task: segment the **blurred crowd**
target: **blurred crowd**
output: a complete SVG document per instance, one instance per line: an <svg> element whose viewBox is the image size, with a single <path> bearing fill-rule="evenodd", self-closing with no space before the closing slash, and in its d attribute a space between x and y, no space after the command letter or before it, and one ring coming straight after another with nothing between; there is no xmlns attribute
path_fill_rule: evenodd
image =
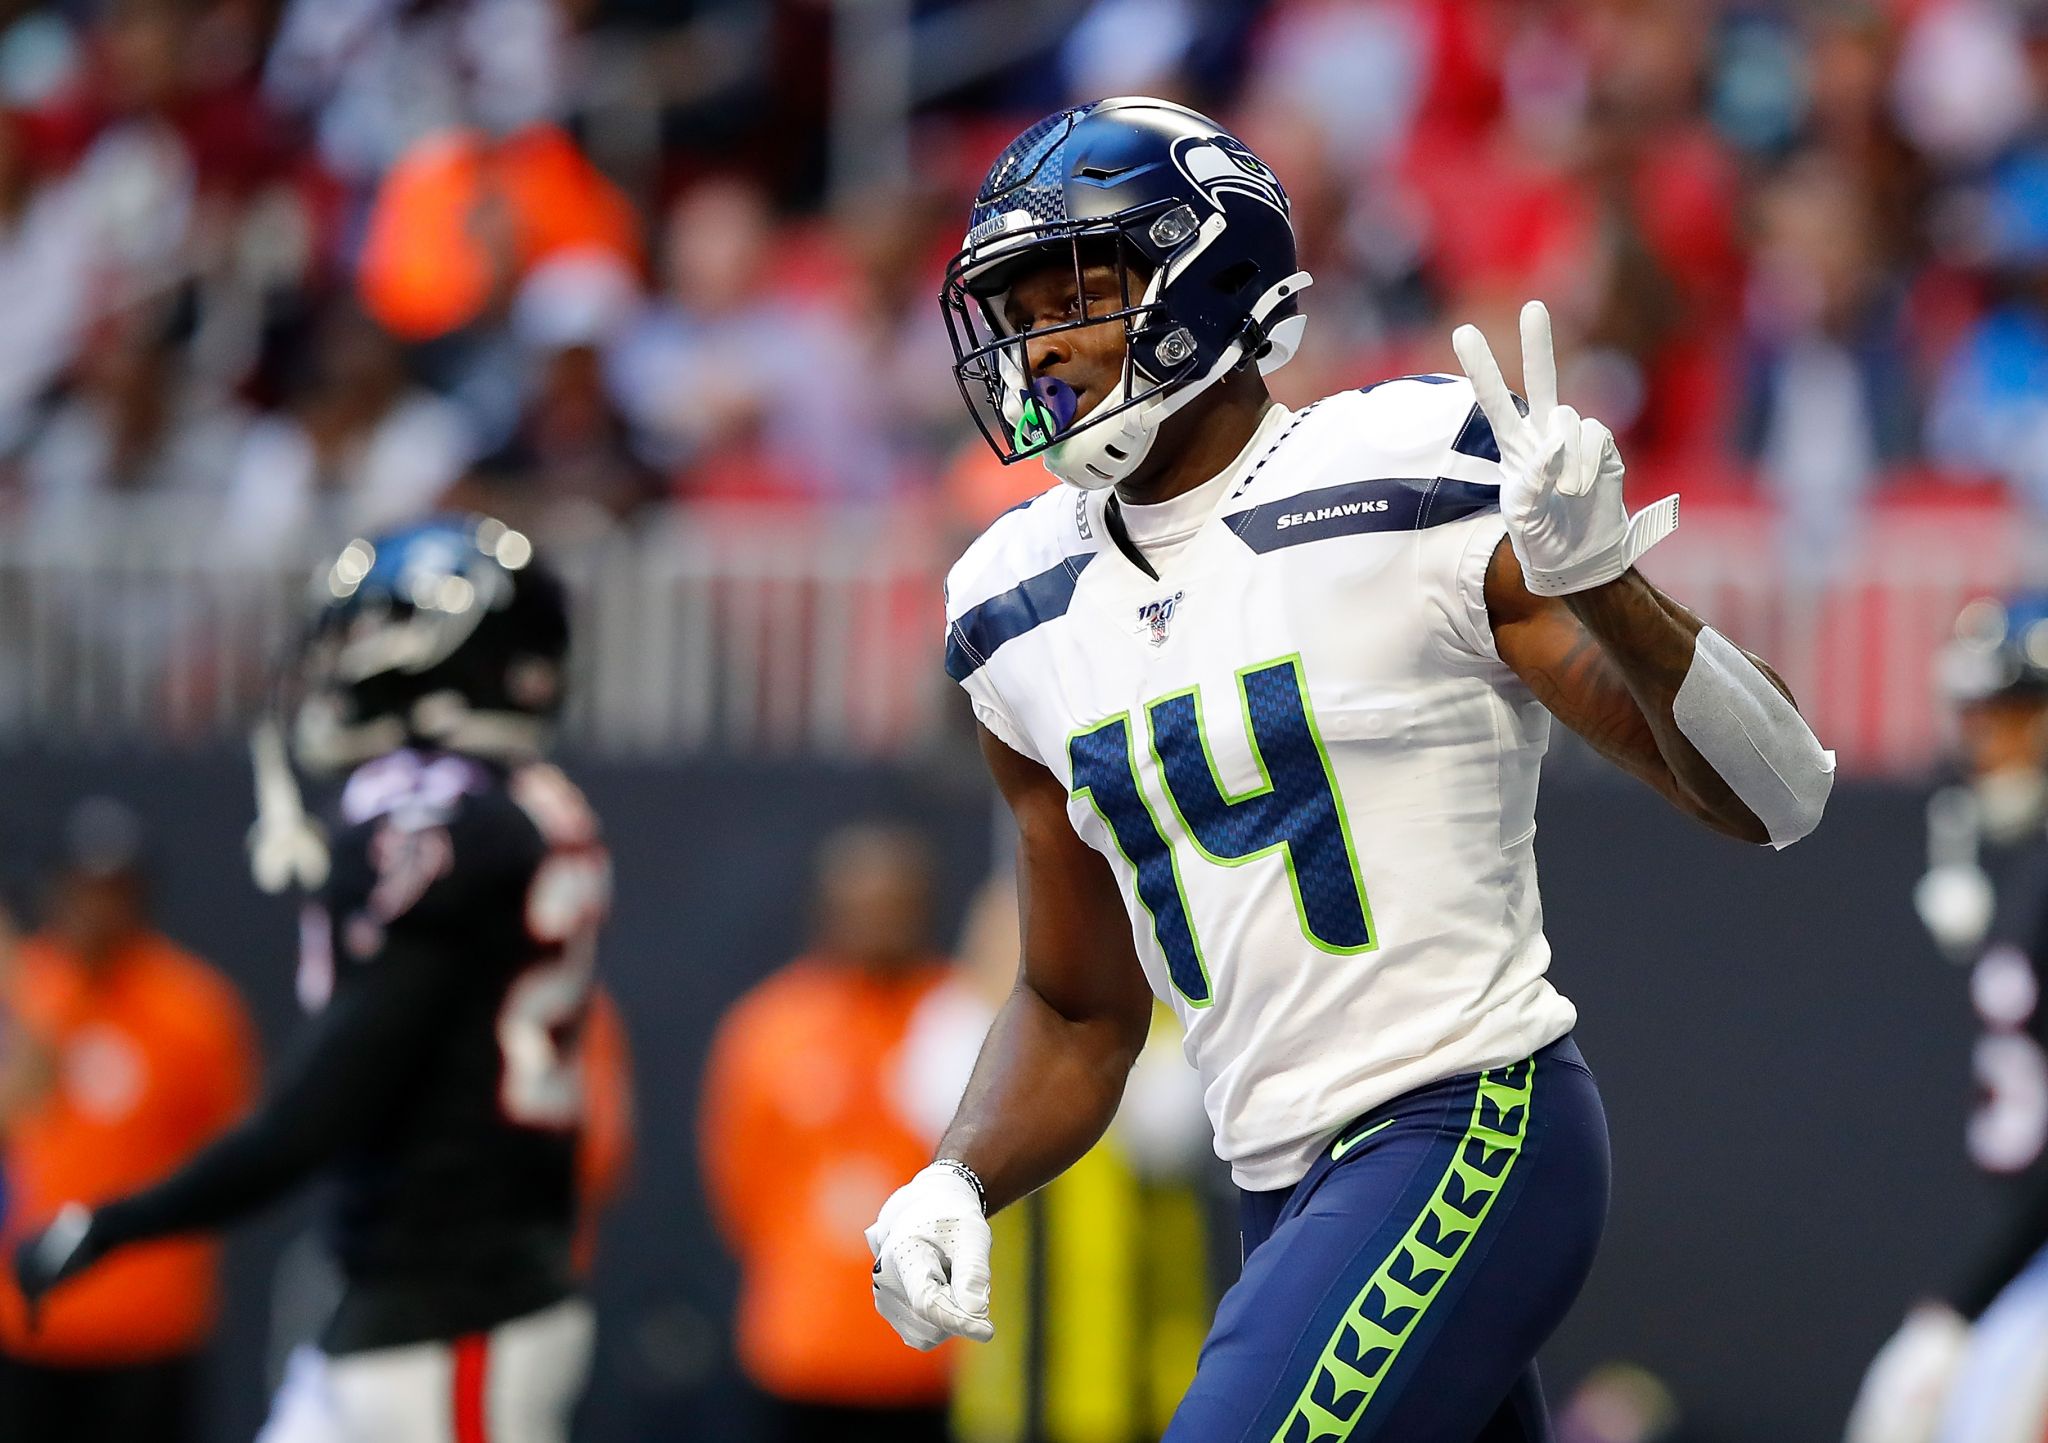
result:
<svg viewBox="0 0 2048 1443"><path fill-rule="evenodd" d="M827 0L0 0L0 506L54 555L99 533L111 498L167 496L229 546L266 547L389 523L444 502L487 506L551 539L589 533L673 499L920 500L967 526L1045 483L1036 467L1000 468L965 424L933 298L974 184L1007 137L1057 104L1108 93L1164 93L1218 113L1288 182L1314 291L1306 351L1278 380L1289 402L1390 374L1446 367L1456 320L1499 328L1524 296L1547 297L1560 326L1568 393L1615 427L1643 484L1773 507L1813 547L1839 546L1886 493L2048 509L2048 9L2040 0L1164 0L905 0L912 25L950 25L954 82L913 77L906 128L864 94L872 34Z"/></svg>

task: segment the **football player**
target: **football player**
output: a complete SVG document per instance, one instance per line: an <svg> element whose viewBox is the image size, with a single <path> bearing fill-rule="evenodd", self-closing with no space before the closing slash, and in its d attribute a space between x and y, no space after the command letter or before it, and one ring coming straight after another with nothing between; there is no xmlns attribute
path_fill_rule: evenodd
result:
<svg viewBox="0 0 2048 1443"><path fill-rule="evenodd" d="M317 581L318 608L299 665L293 752L309 770L348 773L326 848L290 820L257 843L259 871L325 878L304 917L298 991L311 1016L266 1100L243 1124L160 1185L90 1210L74 1206L16 1251L17 1278L30 1302L124 1244L231 1223L320 1171L335 1183L326 1231L346 1284L320 1341L319 1409L295 1401L292 1443L560 1443L588 1370L594 1320L575 1283L576 1145L584 1107L578 1072L579 1032L592 994L595 935L608 905L609 863L594 816L576 786L540 757L561 698L568 629L563 594L524 536L490 519L439 519L371 541L352 540ZM295 790L258 757L268 825L296 805Z"/></svg>
<svg viewBox="0 0 2048 1443"><path fill-rule="evenodd" d="M1770 672L1641 577L1632 563L1675 525L1675 497L1629 517L1613 436L1559 402L1547 312L1534 302L1522 314L1526 406L1510 394L1484 338L1467 326L1452 338L1466 374L1396 378L1289 412L1262 379L1294 353L1307 317L1285 190L1251 150L1205 117L1169 102L1124 97L1054 114L1009 145L984 181L942 293L963 392L1006 461L1038 456L1063 484L999 519L949 574L946 665L970 696L986 761L1019 824L1023 967L935 1161L890 1197L869 1232L877 1306L911 1345L989 1336L989 1214L1043 1184L1089 1148L1109 1120L1147 1030L1150 988L1179 1013L1221 1154L1240 1188L1245 1265L1218 1311L1168 1443L1366 1438L1412 1443L1548 1438L1533 1358L1586 1277L1608 1204L1608 1151L1600 1097L1571 1036L1576 1014L1549 983L1532 851L1538 767L1555 716L1688 814L1740 840L1786 846L1817 825L1834 766Z"/></svg>
<svg viewBox="0 0 2048 1443"><path fill-rule="evenodd" d="M1974 601L1962 611L1940 664L1945 691L1956 710L1966 782L1937 792L1929 804L1929 869L1915 890L1915 906L1937 942L1952 959L1970 967L1970 992L1982 1026L1971 1059L1981 1095L1965 1134L1972 1161L2001 1185L2003 1218L1944 1295L1917 1305L1868 1369L1847 1430L1848 1443L2033 1443L2048 1437L2048 1008L2041 1005L2048 960L2048 594Z"/></svg>

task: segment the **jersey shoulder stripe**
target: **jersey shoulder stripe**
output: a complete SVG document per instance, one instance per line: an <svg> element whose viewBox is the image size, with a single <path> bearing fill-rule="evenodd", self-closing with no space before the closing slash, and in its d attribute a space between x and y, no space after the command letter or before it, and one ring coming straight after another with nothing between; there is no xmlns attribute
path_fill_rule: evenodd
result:
<svg viewBox="0 0 2048 1443"><path fill-rule="evenodd" d="M1082 571L1094 558L1095 552L1085 552L1064 558L1059 563L966 610L949 623L945 654L946 671L956 681L963 681L981 667L1001 646L1066 613Z"/></svg>
<svg viewBox="0 0 2048 1443"><path fill-rule="evenodd" d="M1087 495L1062 483L999 516L950 569L945 588L947 622L946 663L948 674L960 682L982 667L999 647L1066 613L1081 572L1094 557L1095 529L1088 516Z"/></svg>
<svg viewBox="0 0 2048 1443"><path fill-rule="evenodd" d="M1094 528L1087 515L1087 494L1061 483L999 515L966 549L949 570L945 585L948 621L955 621L973 608L1054 567L1076 553L1093 551Z"/></svg>
<svg viewBox="0 0 2048 1443"><path fill-rule="evenodd" d="M1501 460L1498 444L1492 425L1480 407L1475 402L1465 423L1452 443L1452 451L1496 464Z"/></svg>

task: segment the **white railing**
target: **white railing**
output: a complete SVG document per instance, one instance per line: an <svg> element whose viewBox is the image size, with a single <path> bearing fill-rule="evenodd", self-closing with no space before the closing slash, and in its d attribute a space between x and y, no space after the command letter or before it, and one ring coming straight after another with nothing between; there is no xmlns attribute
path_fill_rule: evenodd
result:
<svg viewBox="0 0 2048 1443"><path fill-rule="evenodd" d="M691 507L556 553L578 601L568 738L581 747L619 754L808 752L857 756L905 755L928 745L944 730L948 687L941 672L939 576L958 543L915 507L822 510ZM225 553L190 509L157 503L125 506L70 543L0 527L0 741L98 745L199 743L239 734L260 704L271 668L296 630L315 554L296 545L264 558ZM1834 568L1786 552L1767 517L1699 508L1646 565L1653 577L1731 636L1774 661L1849 771L1902 774L1924 767L1939 747L1944 715L1931 689L1933 657L1961 603L2030 574L2026 536L2005 512L1944 509L1879 513Z"/></svg>
<svg viewBox="0 0 2048 1443"><path fill-rule="evenodd" d="M577 601L567 739L617 754L709 750L890 755L919 748L933 735L943 676L938 670L943 560L933 528L916 510L780 510L708 507L674 511L553 554ZM226 554L190 509L159 503L113 507L89 532L61 542L14 527L0 533L0 740L95 744L190 744L239 734L263 702L270 672L297 632L318 550L294 544L269 555Z"/></svg>

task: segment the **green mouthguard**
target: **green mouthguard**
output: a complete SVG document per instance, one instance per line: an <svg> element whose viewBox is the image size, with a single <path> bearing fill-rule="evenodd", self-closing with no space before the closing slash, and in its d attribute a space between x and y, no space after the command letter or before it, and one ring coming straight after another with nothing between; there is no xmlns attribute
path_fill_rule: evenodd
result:
<svg viewBox="0 0 2048 1443"><path fill-rule="evenodd" d="M1036 398L1025 399L1013 431L1013 446L1019 451L1041 443L1050 435L1050 418Z"/></svg>

